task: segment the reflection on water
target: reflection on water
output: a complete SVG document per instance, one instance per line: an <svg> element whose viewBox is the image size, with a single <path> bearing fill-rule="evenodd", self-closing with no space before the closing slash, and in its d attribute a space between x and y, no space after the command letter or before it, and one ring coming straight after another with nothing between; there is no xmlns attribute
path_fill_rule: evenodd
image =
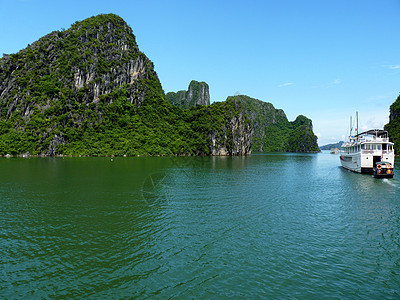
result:
<svg viewBox="0 0 400 300"><path fill-rule="evenodd" d="M50 159L0 159L0 263L3 269L0 284L0 297L5 298L87 298L122 298L126 297L157 298L288 298L399 298L400 236L399 184L398 175L393 179L378 180L368 175L355 174L342 169L337 156L327 154L274 154L254 154L250 157L170 157ZM400 174L400 162L396 162L396 174Z"/></svg>

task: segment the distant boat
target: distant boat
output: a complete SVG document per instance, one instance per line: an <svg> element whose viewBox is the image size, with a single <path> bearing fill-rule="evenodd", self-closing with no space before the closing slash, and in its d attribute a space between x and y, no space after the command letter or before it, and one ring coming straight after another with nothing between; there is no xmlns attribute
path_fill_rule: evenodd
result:
<svg viewBox="0 0 400 300"><path fill-rule="evenodd" d="M351 171L359 173L368 173L373 175L378 178L392 178L394 174L393 172L394 164L394 151L393 147L394 143L390 142L388 136L387 131L384 130L374 129L363 132L359 134L358 133L354 136L351 135L352 128L350 132L349 140L342 145L340 154L340 159L342 167Z"/></svg>
<svg viewBox="0 0 400 300"><path fill-rule="evenodd" d="M330 151L331 154L339 154L340 152L341 151L337 148L331 148Z"/></svg>

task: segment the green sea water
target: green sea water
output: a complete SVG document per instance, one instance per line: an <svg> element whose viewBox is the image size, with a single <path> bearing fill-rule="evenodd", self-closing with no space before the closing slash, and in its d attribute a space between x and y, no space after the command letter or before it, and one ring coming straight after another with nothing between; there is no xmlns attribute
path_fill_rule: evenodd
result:
<svg viewBox="0 0 400 300"><path fill-rule="evenodd" d="M250 157L173 157L93 158L0 158L0 299L50 299L189 298L216 299L239 298L291 298L400 299L400 160L396 161L395 178L376 180L372 176L352 173L341 168L338 156L324 152L319 154L254 154Z"/></svg>

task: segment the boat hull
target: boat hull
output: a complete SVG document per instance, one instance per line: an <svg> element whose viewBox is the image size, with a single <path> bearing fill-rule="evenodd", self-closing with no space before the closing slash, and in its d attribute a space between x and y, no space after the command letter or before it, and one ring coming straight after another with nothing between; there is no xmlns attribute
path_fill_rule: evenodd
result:
<svg viewBox="0 0 400 300"><path fill-rule="evenodd" d="M374 172L373 176L376 178L383 178L381 179L386 178L393 178L394 174L375 174Z"/></svg>
<svg viewBox="0 0 400 300"><path fill-rule="evenodd" d="M363 171L365 172L361 166L361 157L356 155L341 155L340 158L341 163L342 167L348 170L358 173L363 173Z"/></svg>
<svg viewBox="0 0 400 300"><path fill-rule="evenodd" d="M393 178L394 175L393 168L381 167L379 168L377 167L373 169L373 176L376 178Z"/></svg>

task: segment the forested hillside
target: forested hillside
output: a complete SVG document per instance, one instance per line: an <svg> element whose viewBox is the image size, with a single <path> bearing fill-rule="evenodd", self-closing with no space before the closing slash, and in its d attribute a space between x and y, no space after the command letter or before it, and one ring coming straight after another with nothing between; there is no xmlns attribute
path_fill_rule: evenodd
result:
<svg viewBox="0 0 400 300"><path fill-rule="evenodd" d="M54 31L15 54L5 55L0 59L0 155L89 155L94 156L117 155L248 155L253 151L276 151L313 152L318 150L311 120L300 115L295 121L289 123L284 112L274 108L272 104L245 96L228 97L226 101L211 104L208 83L192 81L187 91L171 92L166 96L151 61L140 51L131 28L119 16L109 14L96 16L73 24L68 30Z"/></svg>
<svg viewBox="0 0 400 300"><path fill-rule="evenodd" d="M248 154L245 145L251 145L251 135L244 136L241 145L237 145L233 139L239 132L232 133L232 125L245 129L246 123L240 107L231 103L221 103L205 111L201 108L184 111L170 104L167 100L151 61L140 51L130 27L118 16L109 14L96 16L73 24L70 29L52 32L15 54L5 55L0 61L0 155L10 154L15 155L25 154L56 155L169 155L173 154L186 155L227 155Z"/></svg>
<svg viewBox="0 0 400 300"><path fill-rule="evenodd" d="M395 101L390 107L389 123L385 125L385 130L387 130L391 141L394 142L394 146L395 154L398 155L400 154L400 96L398 96L398 97Z"/></svg>

